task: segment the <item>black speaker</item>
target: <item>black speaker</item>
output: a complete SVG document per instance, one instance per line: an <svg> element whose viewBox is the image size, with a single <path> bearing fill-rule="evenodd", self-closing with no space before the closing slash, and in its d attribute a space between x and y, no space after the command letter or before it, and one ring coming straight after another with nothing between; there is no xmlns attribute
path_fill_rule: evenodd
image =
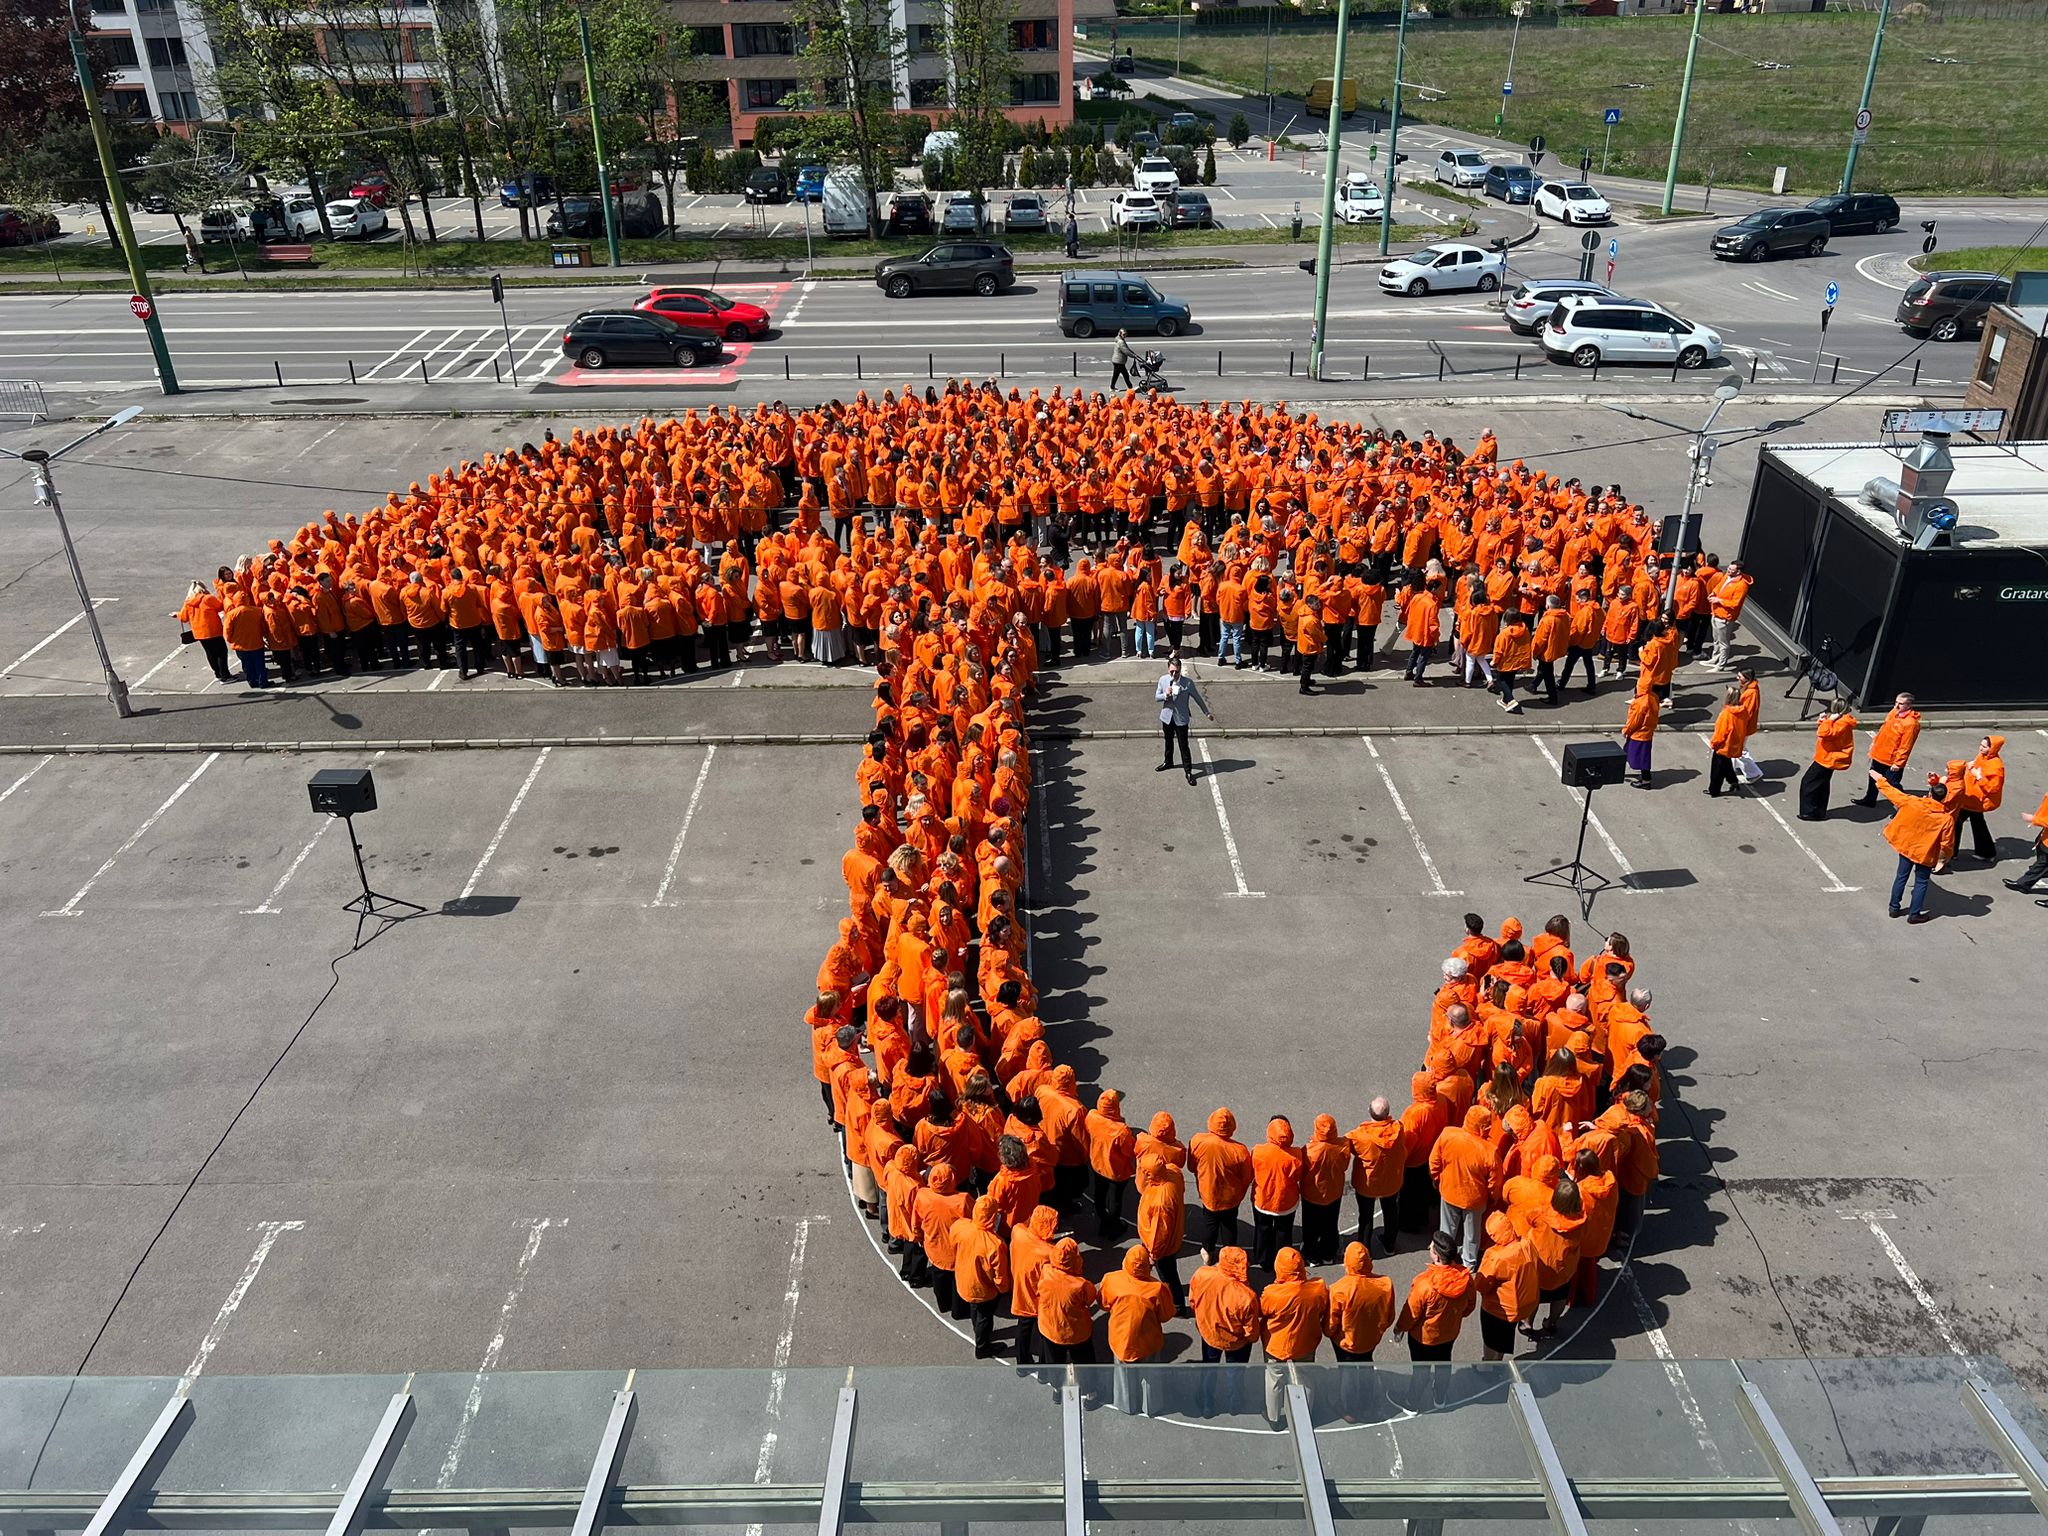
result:
<svg viewBox="0 0 2048 1536"><path fill-rule="evenodd" d="M308 788L311 807L317 813L345 816L374 811L377 807L373 778L369 768L320 769L309 781Z"/></svg>
<svg viewBox="0 0 2048 1536"><path fill-rule="evenodd" d="M1561 782L1569 787L1591 790L1621 783L1626 773L1626 762L1623 750L1618 744L1606 741L1566 743L1562 757Z"/></svg>

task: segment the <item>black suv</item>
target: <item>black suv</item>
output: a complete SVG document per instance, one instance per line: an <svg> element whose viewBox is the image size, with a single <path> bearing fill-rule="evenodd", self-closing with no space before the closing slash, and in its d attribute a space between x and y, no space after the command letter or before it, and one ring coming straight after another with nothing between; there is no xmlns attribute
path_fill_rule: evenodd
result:
<svg viewBox="0 0 2048 1536"><path fill-rule="evenodd" d="M920 257L891 258L876 265L875 281L890 298L902 298L925 292L972 292L985 297L1010 289L1015 283L1013 256L1005 246L986 242L963 241L934 246Z"/></svg>
<svg viewBox="0 0 2048 1536"><path fill-rule="evenodd" d="M587 312L576 317L565 332L561 349L578 366L587 370L623 365L691 367L720 360L723 350L719 336L689 329L655 314L618 310Z"/></svg>
<svg viewBox="0 0 2048 1536"><path fill-rule="evenodd" d="M1871 193L1830 194L1811 201L1806 207L1827 219L1832 235L1860 233L1885 234L1900 224L1900 210L1895 200L1887 194Z"/></svg>
<svg viewBox="0 0 2048 1536"><path fill-rule="evenodd" d="M1779 254L1821 255L1831 234L1828 218L1808 208L1787 209L1762 209L1715 233L1709 249L1716 258L1760 262Z"/></svg>
<svg viewBox="0 0 2048 1536"><path fill-rule="evenodd" d="M2011 294L2008 279L1986 272L1949 271L1931 274L1916 280L1904 291L1894 317L1907 334L1949 341L1980 333L1986 313L1992 305L2006 302Z"/></svg>
<svg viewBox="0 0 2048 1536"><path fill-rule="evenodd" d="M550 213L546 226L547 238L598 239L606 233L603 204L594 195L572 195L564 198L558 211ZM661 202L649 193L627 193L618 198L614 210L620 238L650 238L660 233L665 222Z"/></svg>

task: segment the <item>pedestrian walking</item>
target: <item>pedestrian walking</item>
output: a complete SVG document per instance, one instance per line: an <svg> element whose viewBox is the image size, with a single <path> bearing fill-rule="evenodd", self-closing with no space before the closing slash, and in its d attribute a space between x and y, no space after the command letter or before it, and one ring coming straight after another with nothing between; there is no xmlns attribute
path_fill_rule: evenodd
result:
<svg viewBox="0 0 2048 1536"><path fill-rule="evenodd" d="M1814 756L1802 776L1799 788L1798 818L1805 821L1826 820L1832 783L1836 774L1852 766L1854 755L1854 735L1858 721L1845 705L1833 701L1824 707L1817 723Z"/></svg>
<svg viewBox="0 0 2048 1536"><path fill-rule="evenodd" d="M1111 390L1120 388L1128 390L1134 386L1132 367L1136 360L1136 351L1130 344L1126 330L1119 328L1112 353L1113 365L1111 383Z"/></svg>
<svg viewBox="0 0 2048 1536"><path fill-rule="evenodd" d="M1324 652L1327 632L1322 616L1322 605L1316 597L1308 597L1300 604L1296 613L1296 635L1295 646L1299 678L1298 693L1306 695L1313 691L1313 678Z"/></svg>
<svg viewBox="0 0 2048 1536"><path fill-rule="evenodd" d="M1189 738L1192 707L1200 707L1206 719L1214 722L1213 712L1193 680L1182 676L1182 663L1177 655L1169 661L1167 671L1158 681L1155 691L1163 740L1163 760L1156 771L1167 771L1172 768L1174 748L1178 746L1182 769L1190 786L1195 783L1196 776L1192 766Z"/></svg>
<svg viewBox="0 0 2048 1536"><path fill-rule="evenodd" d="M2042 803L2028 819L2028 824L2035 828L2031 849L2031 858L2027 867L2017 879L2008 879L2003 882L2008 888L2021 893L2033 893L2044 878L2048 878L2048 796L2044 796ZM2048 897L2037 901L2038 905L2048 907Z"/></svg>
<svg viewBox="0 0 2048 1536"><path fill-rule="evenodd" d="M1707 795L1718 798L1725 788L1738 788L1743 779L1736 767L1736 759L1744 754L1746 739L1739 689L1731 688L1725 692L1723 706L1717 718L1710 742L1711 755Z"/></svg>
<svg viewBox="0 0 2048 1536"><path fill-rule="evenodd" d="M1887 783L1896 788L1900 785L1904 769L1919 735L1921 719L1910 693L1900 693L1879 728L1870 748L1870 767ZM1855 804L1867 807L1876 805L1878 798L1877 784L1875 780Z"/></svg>
<svg viewBox="0 0 2048 1536"><path fill-rule="evenodd" d="M207 272L201 243L192 230L188 227L183 229L184 255L184 267L189 272L195 270L203 275Z"/></svg>

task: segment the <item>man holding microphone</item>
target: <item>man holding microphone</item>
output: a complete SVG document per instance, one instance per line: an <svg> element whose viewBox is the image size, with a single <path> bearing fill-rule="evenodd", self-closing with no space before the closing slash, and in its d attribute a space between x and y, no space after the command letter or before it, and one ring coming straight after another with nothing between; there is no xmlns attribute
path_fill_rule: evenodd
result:
<svg viewBox="0 0 2048 1536"><path fill-rule="evenodd" d="M1189 744L1189 731L1192 706L1199 706L1207 720L1214 721L1213 713L1193 681L1183 677L1181 659L1176 655L1170 660L1167 671L1158 681L1155 692L1163 740L1164 759L1156 771L1169 771L1173 766L1173 752L1177 741L1183 771L1190 786L1196 782Z"/></svg>

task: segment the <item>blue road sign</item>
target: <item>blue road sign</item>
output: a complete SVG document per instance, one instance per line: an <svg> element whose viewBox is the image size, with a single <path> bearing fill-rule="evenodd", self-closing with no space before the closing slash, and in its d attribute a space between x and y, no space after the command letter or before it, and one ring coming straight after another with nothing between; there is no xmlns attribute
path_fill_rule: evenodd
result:
<svg viewBox="0 0 2048 1536"><path fill-rule="evenodd" d="M1607 107L1604 112L1604 121L1607 126L1613 126L1619 124L1622 118L1622 110L1618 107Z"/></svg>
<svg viewBox="0 0 2048 1536"><path fill-rule="evenodd" d="M1828 306L1832 307L1837 303L1840 291L1837 282L1831 281L1827 284L1825 292L1825 300Z"/></svg>
<svg viewBox="0 0 2048 1536"><path fill-rule="evenodd" d="M1512 95L1513 91L1513 84L1512 80L1506 80L1503 82L1502 93L1504 97L1508 97Z"/></svg>
<svg viewBox="0 0 2048 1536"><path fill-rule="evenodd" d="M1608 245L1608 254L1610 258L1618 256L1619 243L1618 238L1610 238Z"/></svg>

